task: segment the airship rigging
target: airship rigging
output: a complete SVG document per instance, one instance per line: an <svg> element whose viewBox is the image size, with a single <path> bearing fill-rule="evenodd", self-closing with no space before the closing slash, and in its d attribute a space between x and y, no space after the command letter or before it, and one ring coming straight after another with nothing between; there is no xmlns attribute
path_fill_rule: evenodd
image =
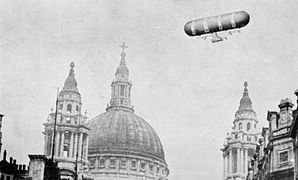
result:
<svg viewBox="0 0 298 180"><path fill-rule="evenodd" d="M202 39L207 40L211 40L212 43L219 42L227 39L227 36L236 33L240 33L240 29L248 24L250 20L250 17L248 13L244 11L236 11L238 12L234 12L221 15L203 18L198 19L190 21L185 24L184 29L185 33L190 36L200 36Z"/></svg>

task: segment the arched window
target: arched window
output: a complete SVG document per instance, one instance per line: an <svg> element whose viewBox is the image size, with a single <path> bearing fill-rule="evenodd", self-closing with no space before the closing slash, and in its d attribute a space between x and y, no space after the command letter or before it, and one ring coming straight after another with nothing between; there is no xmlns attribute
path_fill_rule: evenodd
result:
<svg viewBox="0 0 298 180"><path fill-rule="evenodd" d="M77 104L76 109L77 113L79 110L79 106Z"/></svg>
<svg viewBox="0 0 298 180"><path fill-rule="evenodd" d="M251 125L248 121L247 126L247 130L248 132L251 128Z"/></svg>
<svg viewBox="0 0 298 180"><path fill-rule="evenodd" d="M63 104L60 104L59 109L62 110L63 108Z"/></svg>
<svg viewBox="0 0 298 180"><path fill-rule="evenodd" d="M243 129L243 125L240 121L239 126L239 130L242 130Z"/></svg>
<svg viewBox="0 0 298 180"><path fill-rule="evenodd" d="M67 112L71 112L72 108L72 106L73 105L69 104L67 106Z"/></svg>

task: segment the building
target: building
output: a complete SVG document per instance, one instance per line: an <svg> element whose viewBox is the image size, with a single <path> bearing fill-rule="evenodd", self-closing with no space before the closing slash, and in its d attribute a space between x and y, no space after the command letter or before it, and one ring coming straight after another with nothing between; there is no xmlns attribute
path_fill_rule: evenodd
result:
<svg viewBox="0 0 298 180"><path fill-rule="evenodd" d="M16 160L11 157L10 157L8 162L7 160L7 153L5 149L3 153L3 158L0 162L0 179L3 180L24 180L29 179L29 176L27 166L22 164L16 164Z"/></svg>
<svg viewBox="0 0 298 180"><path fill-rule="evenodd" d="M68 76L65 81L64 86L62 90L59 94L57 98L56 107L56 111L49 114L48 119L46 123L44 123L45 129L44 133L45 139L44 153L48 159L53 158L55 162L58 162L58 166L60 170L61 179L75 179L78 174L81 174L88 169L88 163L87 159L88 153L88 145L89 133L90 129L87 123L87 119L86 115L82 115L81 111L82 103L81 99L81 95L78 90L77 86L77 82L74 75L74 64L73 61L70 65L70 71Z"/></svg>
<svg viewBox="0 0 298 180"><path fill-rule="evenodd" d="M223 180L239 180L246 179L248 174L249 165L254 153L256 147L258 143L258 138L260 134L258 130L258 123L256 113L252 107L252 102L249 96L247 87L249 83L245 82L244 87L243 97L241 98L239 107L235 114L235 117L233 123L232 132L226 136L226 142L221 150L223 151L224 171Z"/></svg>
<svg viewBox="0 0 298 180"><path fill-rule="evenodd" d="M295 92L295 94L297 97L297 103L296 110L293 111L293 115L294 119L291 126L290 136L291 136L293 140L294 156L294 176L295 180L297 180L298 178L298 147L298 88Z"/></svg>
<svg viewBox="0 0 298 180"><path fill-rule="evenodd" d="M286 98L287 99L282 99L278 107L280 108L279 112L271 111L268 112L267 119L269 122L269 149L268 154L269 162L268 160L269 166L269 171L266 176L266 179L275 180L279 179L280 180L288 180L293 179L293 174L294 164L292 160L293 158L293 143L292 139L289 135L292 121L293 119L292 110L293 104L290 99Z"/></svg>
<svg viewBox="0 0 298 180"><path fill-rule="evenodd" d="M160 140L154 129L143 119L134 113L134 109L131 103L131 89L132 85L129 79L129 71L126 65L125 58L126 54L124 51L126 47L123 42L120 64L115 74L115 79L111 85L111 99L109 104L108 104L105 112L97 116L90 121L90 127L91 127L88 159L90 164L90 170L91 176L95 179L111 180L120 179L140 180L144 179L151 180L167 178L169 171L165 159L163 148Z"/></svg>
<svg viewBox="0 0 298 180"><path fill-rule="evenodd" d="M52 159L48 159L45 155L28 155L30 159L29 166L29 174L30 180L60 180L60 170L58 167L58 163L53 161Z"/></svg>
<svg viewBox="0 0 298 180"><path fill-rule="evenodd" d="M287 99L282 99L279 105L279 112L273 111L268 111L267 115L267 119L269 122L269 128L262 128L267 130L262 132L262 136L260 139L251 163L252 169L252 174L249 179L260 180L294 180L294 170L295 162L296 158L294 153L295 149L295 143L291 137L292 136L295 140L297 126L292 118L297 116L297 110L293 111L292 108L294 105L290 99L286 98ZM298 95L298 92L295 93Z"/></svg>
<svg viewBox="0 0 298 180"><path fill-rule="evenodd" d="M148 180L167 179L169 172L161 142L155 130L143 119L134 113L134 109L131 103L131 90L132 84L129 80L129 72L125 60L126 54L124 49L128 47L123 42L120 64L115 74L115 78L111 85L112 93L110 102L108 104L105 112L95 117L88 122L86 116L81 115L81 96L77 88L77 83L74 76L74 64L72 63L69 75L65 82L62 90L59 94L57 101L57 107L56 111L50 113L48 120L45 124L45 141L44 152L47 158L53 156L58 165L61 170L61 179L75 179L76 175L81 179L111 180L120 179L141 180L146 179ZM55 118L56 120L56 131L55 128Z"/></svg>

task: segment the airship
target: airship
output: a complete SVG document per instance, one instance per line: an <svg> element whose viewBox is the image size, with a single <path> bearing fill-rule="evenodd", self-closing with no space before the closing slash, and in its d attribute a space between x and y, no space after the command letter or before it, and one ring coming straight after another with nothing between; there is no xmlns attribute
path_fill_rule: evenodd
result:
<svg viewBox="0 0 298 180"><path fill-rule="evenodd" d="M238 12L234 12L221 15L203 18L198 19L190 21L185 24L184 29L185 33L190 36L199 36L206 40L209 37L211 37L211 41L212 43L222 41L228 38L225 36L219 36L218 33L221 32L227 32L227 34L231 35L236 32L240 33L240 29L248 24L250 20L250 17L248 13L244 11L236 11Z"/></svg>

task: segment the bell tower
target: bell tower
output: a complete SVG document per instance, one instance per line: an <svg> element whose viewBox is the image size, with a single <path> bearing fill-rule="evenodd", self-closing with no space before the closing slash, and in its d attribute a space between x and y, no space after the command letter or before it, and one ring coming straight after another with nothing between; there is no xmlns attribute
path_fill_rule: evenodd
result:
<svg viewBox="0 0 298 180"><path fill-rule="evenodd" d="M56 106L56 112L52 111L49 115L46 123L44 123L45 129L44 136L45 134L45 139L44 154L49 158L53 158L54 161L58 162L58 166L61 171L61 179L73 179L85 169L87 168L88 143L89 137L89 133L90 129L87 123L88 119L85 112L84 116L81 112L82 103L81 100L81 95L78 90L74 72L74 65L73 61L70 65L70 71L68 76L65 82L62 90L59 94L57 98Z"/></svg>
<svg viewBox="0 0 298 180"><path fill-rule="evenodd" d="M235 117L233 123L232 132L227 134L226 141L224 144L224 148L222 149L223 153L223 158L224 162L223 164L224 168L223 172L224 180L245 180L249 171L250 167L250 161L254 153L256 147L258 143L258 140L260 136L260 132L258 130L257 125L258 123L256 113L252 107L252 102L249 96L248 89L248 83L244 81L244 90L242 98L241 98L239 107L235 114Z"/></svg>

